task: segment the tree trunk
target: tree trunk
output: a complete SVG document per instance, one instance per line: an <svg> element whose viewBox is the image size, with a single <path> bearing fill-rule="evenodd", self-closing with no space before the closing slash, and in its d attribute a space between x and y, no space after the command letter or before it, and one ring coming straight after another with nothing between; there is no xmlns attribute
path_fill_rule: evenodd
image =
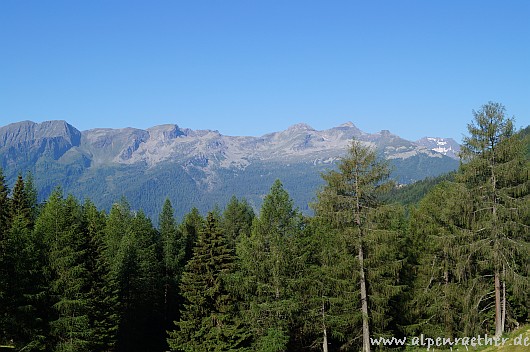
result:
<svg viewBox="0 0 530 352"><path fill-rule="evenodd" d="M495 282L495 337L498 337L497 338L501 336L503 332L502 326L501 297L501 292L500 275L498 271L497 269L494 276Z"/></svg>
<svg viewBox="0 0 530 352"><path fill-rule="evenodd" d="M328 352L328 348L327 333L326 329L324 326L323 333L323 352Z"/></svg>
<svg viewBox="0 0 530 352"><path fill-rule="evenodd" d="M363 329L363 352L370 352L370 335L369 331L368 310L367 294L365 278L364 265L364 257L362 245L362 241L359 245L359 255L358 253L360 268L360 286L361 302Z"/></svg>
<svg viewBox="0 0 530 352"><path fill-rule="evenodd" d="M505 271L505 267L503 264L503 269L502 288L502 311L501 326L502 332L503 334L505 330L506 314L506 281L505 277L506 277Z"/></svg>
<svg viewBox="0 0 530 352"><path fill-rule="evenodd" d="M323 352L328 352L328 348L327 331L325 321L325 302L323 299L322 304L322 318L323 336L323 342L322 346L323 348Z"/></svg>

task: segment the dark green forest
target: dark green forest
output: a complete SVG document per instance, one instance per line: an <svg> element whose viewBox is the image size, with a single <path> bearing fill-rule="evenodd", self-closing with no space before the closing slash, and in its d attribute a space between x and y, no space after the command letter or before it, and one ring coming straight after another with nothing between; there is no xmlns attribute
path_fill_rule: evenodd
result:
<svg viewBox="0 0 530 352"><path fill-rule="evenodd" d="M140 210L131 209L126 198L117 201L108 212L99 209L89 200L79 200L57 188L45 202L40 203L32 174L21 175L10 190L0 168L0 350L23 351L199 351L368 351L381 349L370 342L372 338L412 336L453 337L485 335L499 336L529 322L530 296L530 129L517 131L502 105L490 102L474 112L462 145L460 168L454 173L398 189L391 180L389 166L370 149L355 141L336 168L322 175L324 183L310 206L315 215L306 216L295 205L279 179L273 183L257 214L245 199L232 198L224 209L214 206L206 215L193 208L178 222L170 199L160 206L160 216L154 222Z"/></svg>

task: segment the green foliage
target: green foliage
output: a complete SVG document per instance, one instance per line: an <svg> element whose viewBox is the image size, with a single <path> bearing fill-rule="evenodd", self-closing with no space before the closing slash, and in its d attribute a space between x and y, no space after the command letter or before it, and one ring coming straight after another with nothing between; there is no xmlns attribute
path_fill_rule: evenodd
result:
<svg viewBox="0 0 530 352"><path fill-rule="evenodd" d="M117 335L119 324L119 305L117 283L112 278L110 270L110 262L106 255L105 234L106 216L103 212L99 211L91 201L87 200L83 206L83 219L85 228L89 239L88 254L88 266L90 274L90 300L89 319L94 331L91 341L91 351L107 351L112 350L116 343Z"/></svg>
<svg viewBox="0 0 530 352"><path fill-rule="evenodd" d="M472 316L466 315L467 305L475 303L472 297L466 295L472 285L468 281L469 271L465 261L466 257L469 253L466 248L469 240L469 233L467 229L471 213L471 196L461 184L450 182L442 182L430 192L420 203L418 209L412 212L411 219L411 232L414 239L412 244L416 250L415 256L418 273L412 288L412 300L408 310L412 324L406 329L408 333L414 335L421 333L431 336L457 337L472 325L476 323Z"/></svg>
<svg viewBox="0 0 530 352"><path fill-rule="evenodd" d="M336 264L343 270L331 270L329 274L339 274L336 278L340 282L344 279L340 272L348 267L350 277L360 296L357 307L342 317L348 324L363 323L355 330L362 332L363 350L368 350L370 333L383 334L391 320L388 314L391 308L391 302L402 291L398 279L402 261L398 254L400 249L400 220L403 216L402 211L391 208L383 207L380 200L380 195L392 188L392 183L387 181L389 174L388 165L378 160L374 151L362 145L357 141L353 141L346 157L342 159L338 166L338 170L322 175L327 184L318 194L318 202L314 205L316 217L321 224L336 231L335 243L331 246L344 246L354 261L345 256L346 262ZM331 297L335 300L341 300L345 298L326 290L319 297ZM350 335L343 341L344 347L351 345L358 336ZM323 314L324 326L326 323L326 314Z"/></svg>
<svg viewBox="0 0 530 352"><path fill-rule="evenodd" d="M200 232L190 260L187 264L181 282L181 293L186 302L181 312L180 321L176 322L177 329L169 333L168 344L172 350L201 352L199 351L243 351L245 343L249 336L237 315L235 303L226 286L226 277L233 271L234 253L228 248L226 236L221 230L218 221L213 213L209 213L203 228Z"/></svg>
<svg viewBox="0 0 530 352"><path fill-rule="evenodd" d="M51 333L54 339L54 351L90 351L90 337L93 332L90 324L89 317L90 297L89 299L90 281L87 260L88 240L83 228L82 209L76 199L70 196L66 199L63 198L60 190L56 190L43 208L35 226L36 233L43 238L48 247L47 264L47 277L49 281L50 288L49 292L54 314L54 318L50 320Z"/></svg>
<svg viewBox="0 0 530 352"><path fill-rule="evenodd" d="M296 313L300 308L299 303L295 300L296 282L297 276L301 273L298 269L300 264L296 255L296 243L302 232L304 223L300 213L293 208L293 202L278 179L273 184L269 193L265 198L259 216L254 219L250 236L241 236L237 248L242 289L241 294L249 299L244 302L245 316L255 339L255 348L261 351L258 346L277 346L276 351L286 351L288 339L284 337L290 335Z"/></svg>
<svg viewBox="0 0 530 352"><path fill-rule="evenodd" d="M132 213L126 200L122 199L120 203L115 204L108 217L106 229L106 256L110 263L110 276L112 281L116 282L120 306L120 324L118 333L117 350L122 351L140 351L160 349L163 344L163 299L161 247L158 234L147 217L142 212Z"/></svg>
<svg viewBox="0 0 530 352"><path fill-rule="evenodd" d="M386 202L395 202L406 206L411 205L416 205L421 200L437 185L444 181L453 181L455 176L455 172L449 172L451 173L444 174L434 177L428 177L424 179L408 185L402 185L394 187L390 192L383 196L383 200Z"/></svg>
<svg viewBox="0 0 530 352"><path fill-rule="evenodd" d="M173 326L173 321L178 320L179 314L180 297L178 289L185 264L186 254L186 242L181 230L175 221L173 208L169 199L165 200L159 219L159 231L162 244L164 293L164 321L165 329L168 330Z"/></svg>
<svg viewBox="0 0 530 352"><path fill-rule="evenodd" d="M14 199L3 209L10 212L9 227L1 236L0 247L0 278L2 290L0 294L0 343L4 344L8 341L16 347L30 350L42 347L44 328L42 319L43 311L39 308L42 303L39 298L44 290L42 278L42 262L39 262L39 253L43 252L40 245L35 239L32 232L32 219L30 215L29 203L24 201L27 196L23 181L20 177L15 187Z"/></svg>
<svg viewBox="0 0 530 352"><path fill-rule="evenodd" d="M516 133L501 104L488 103L475 113L462 149L462 163L459 171L398 188L388 183L389 167L378 160L374 152L355 142L337 167L323 175L324 184L313 207L316 216L304 218L287 191L300 195L322 183L316 172L302 183L298 181L309 169L320 170L320 165L293 165L287 170L275 164L250 165L241 176L226 170L227 184L203 197L203 189L178 167L173 170L124 165L112 170L90 169L91 175L80 186L78 181L87 165L67 166L65 189L79 188L80 195L88 190L111 210L108 216L89 200L82 205L72 194L65 198L60 188L52 191L56 180L43 182L41 173L58 180L65 170L51 158L37 162L37 185L29 172L24 180L19 171L9 171L11 193L0 168L0 343L25 351L161 351L169 349L177 351L302 351L327 349L331 351L361 349L363 336L438 336L453 337L490 334L501 325L510 330L529 319L530 221L530 137L529 127ZM142 211L133 211L125 197L114 205L108 186L133 197L133 209L142 204L159 209L161 197L167 198L158 217L158 230ZM249 202L232 197L222 212L216 207L204 220L200 213L214 203L225 205L227 191L243 188L250 193ZM415 158L408 167L423 172L433 171L428 159ZM168 183L135 179L130 173L145 173L161 179L174 175ZM44 204L38 204L36 185L45 194L51 194ZM166 189L183 185L177 198L169 198ZM192 203L198 205L185 215L183 206ZM406 213L402 206L386 204L393 201L410 206ZM261 204L260 213L255 215L252 207ZM286 179L286 187L279 180L273 181L278 175ZM266 196L264 186L274 182ZM184 215L181 223L176 222L175 215ZM179 200L175 209L170 201Z"/></svg>
<svg viewBox="0 0 530 352"><path fill-rule="evenodd" d="M469 226L472 236L469 249L472 253L473 277L486 287L488 283L494 290L495 320L491 319L486 323L495 327L496 334L501 334L504 330L503 316L506 309L501 307L501 283L511 286L515 293L526 293L529 287L528 256L529 251L527 213L530 200L530 187L529 164L524 155L524 146L519 135L515 134L513 119L506 118L504 105L490 102L474 113L474 121L468 125L469 136L465 137L461 154L464 160L458 180L463 183L472 195L473 219ZM487 305L488 300L484 300L483 305Z"/></svg>
<svg viewBox="0 0 530 352"><path fill-rule="evenodd" d="M239 201L234 195L232 197L224 210L222 216L222 227L227 235L229 247L235 249L237 240L238 240L239 236L249 236L253 220L255 216L254 212L252 208L245 199Z"/></svg>

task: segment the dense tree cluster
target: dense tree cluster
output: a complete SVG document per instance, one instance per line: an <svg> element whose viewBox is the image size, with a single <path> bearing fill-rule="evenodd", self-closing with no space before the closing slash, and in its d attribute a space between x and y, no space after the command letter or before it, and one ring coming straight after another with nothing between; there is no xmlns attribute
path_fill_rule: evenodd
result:
<svg viewBox="0 0 530 352"><path fill-rule="evenodd" d="M355 140L337 168L324 175L325 185L318 191L311 218L301 214L279 180L273 184L257 215L246 201L233 198L223 211L215 208L204 217L194 208L181 221L175 220L173 206L169 200L164 203L156 227L142 211L133 211L125 198L115 204L107 215L88 200L83 202L56 189L44 204L38 204L32 175L20 176L10 191L0 169L0 346L22 351L312 351L371 351L371 338L419 335L455 337L489 333L499 335L529 320L530 220L530 170L524 134L516 132L502 105L489 102L475 113L462 149L460 170L433 187L429 180L411 198L426 193L415 206L392 205L388 166L371 150Z"/></svg>

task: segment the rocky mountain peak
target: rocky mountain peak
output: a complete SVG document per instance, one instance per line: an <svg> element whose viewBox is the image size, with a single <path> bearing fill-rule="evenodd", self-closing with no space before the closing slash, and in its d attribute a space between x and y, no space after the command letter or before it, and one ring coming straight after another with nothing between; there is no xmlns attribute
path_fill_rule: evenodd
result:
<svg viewBox="0 0 530 352"><path fill-rule="evenodd" d="M28 143L28 141L37 141L45 139L62 139L67 143L77 147L80 144L81 132L63 120L54 120L37 123L30 121L24 121L11 124L0 128L0 140L4 146L15 145L19 143Z"/></svg>
<svg viewBox="0 0 530 352"><path fill-rule="evenodd" d="M300 123L293 125L288 128L287 131L314 131L314 129L309 125L305 123Z"/></svg>
<svg viewBox="0 0 530 352"><path fill-rule="evenodd" d="M455 140L451 138L431 137L424 137L414 143L420 146L425 147L435 152L445 155L454 159L459 159L458 154L460 150L460 146Z"/></svg>

